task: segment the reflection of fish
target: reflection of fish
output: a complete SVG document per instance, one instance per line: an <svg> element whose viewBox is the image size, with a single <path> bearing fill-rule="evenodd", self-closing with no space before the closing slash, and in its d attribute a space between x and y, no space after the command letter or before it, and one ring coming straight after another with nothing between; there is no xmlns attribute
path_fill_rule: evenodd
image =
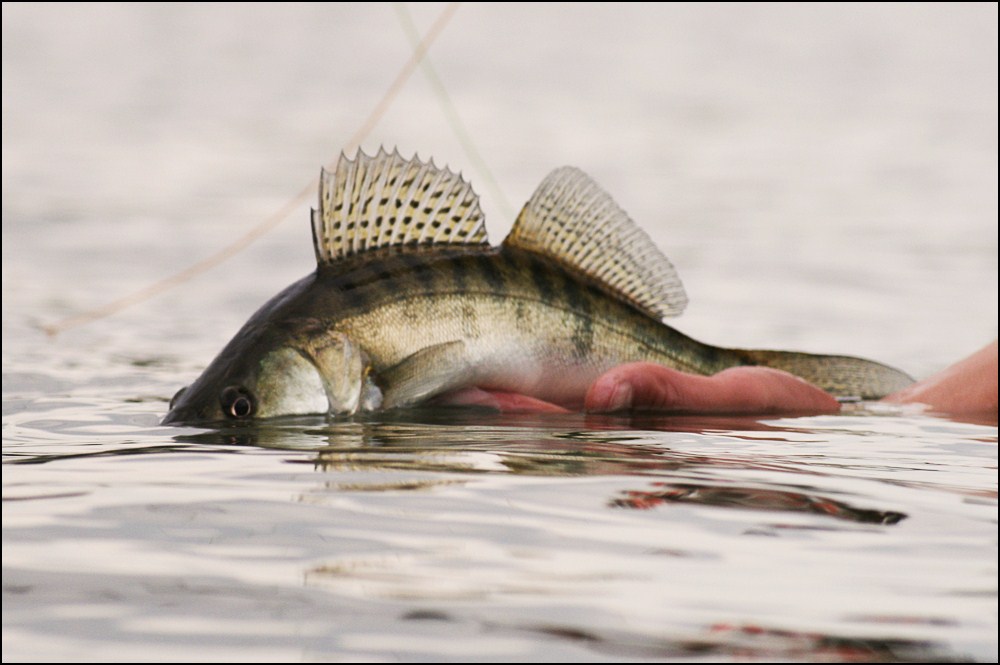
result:
<svg viewBox="0 0 1000 665"><path fill-rule="evenodd" d="M523 209L511 233L498 249L488 245L477 197L461 176L427 163L381 152L375 157L342 158L335 173L323 173L318 208L311 219L318 270L279 294L255 313L195 383L175 396L165 422L173 423L300 414L344 414L414 404L449 391L471 386L522 393L571 406L580 404L587 386L602 372L622 362L646 360L705 375L738 365L763 365L788 370L836 394L876 398L907 385L912 380L897 370L863 359L789 352L725 349L702 344L661 323L664 318L682 313L687 299L674 269L642 230L587 176L575 168L559 168L546 178Z"/></svg>
<svg viewBox="0 0 1000 665"><path fill-rule="evenodd" d="M745 508L758 510L798 512L825 515L860 523L893 525L907 518L904 513L858 508L844 502L802 492L732 486L717 486L693 484L653 483L666 488L655 491L628 491L625 497L612 501L611 506L644 509L667 503L690 503L717 506Z"/></svg>

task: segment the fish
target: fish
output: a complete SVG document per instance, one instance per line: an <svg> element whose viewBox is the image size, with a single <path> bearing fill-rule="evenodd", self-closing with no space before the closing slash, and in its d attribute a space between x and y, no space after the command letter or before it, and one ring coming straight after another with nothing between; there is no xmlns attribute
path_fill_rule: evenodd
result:
<svg viewBox="0 0 1000 665"><path fill-rule="evenodd" d="M508 236L498 247L489 244L478 196L460 173L380 148L373 156L359 150L353 159L342 154L334 172L321 170L318 205L310 214L317 269L264 303L189 387L181 389L172 399L164 423L239 422L294 415L342 416L413 406L467 388L519 393L572 408L580 408L588 386L606 370L626 362L649 361L699 375L710 375L731 367L753 365L783 369L837 396L875 400L914 382L902 371L870 360L848 356L718 347L695 340L664 322L684 311L688 297L673 265L648 236L591 177L575 167L559 167L546 177L522 209Z"/></svg>

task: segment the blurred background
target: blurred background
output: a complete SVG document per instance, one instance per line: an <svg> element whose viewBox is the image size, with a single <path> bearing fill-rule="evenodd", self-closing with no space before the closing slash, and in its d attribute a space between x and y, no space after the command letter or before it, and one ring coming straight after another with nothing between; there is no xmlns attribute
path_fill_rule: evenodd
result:
<svg viewBox="0 0 1000 665"><path fill-rule="evenodd" d="M522 203L552 167L575 164L602 184L675 262L692 302L676 327L709 343L863 354L924 375L979 347L997 335L997 5L616 5L463 4L429 50L429 59L489 172L463 146L436 90L419 68L363 144L367 151L394 146L464 172L481 195L493 243L501 241ZM122 357L167 357L196 372L265 299L314 267L306 205L239 256L167 293L107 320L66 332L53 343L37 329L161 279L216 251L277 210L338 156L413 52L406 17L424 34L446 4L51 5L3 4L3 353L5 370L28 357L44 362L71 346L96 365Z"/></svg>

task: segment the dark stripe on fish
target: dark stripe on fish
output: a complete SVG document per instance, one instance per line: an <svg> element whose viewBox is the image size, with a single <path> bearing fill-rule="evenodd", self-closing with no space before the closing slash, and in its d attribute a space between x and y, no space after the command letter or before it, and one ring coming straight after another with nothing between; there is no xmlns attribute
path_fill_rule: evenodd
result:
<svg viewBox="0 0 1000 665"><path fill-rule="evenodd" d="M498 294L502 294L506 292L507 287L506 280L501 270L497 264L498 255L495 253L490 253L479 256L471 257L474 261L474 266L483 282L486 290Z"/></svg>
<svg viewBox="0 0 1000 665"><path fill-rule="evenodd" d="M413 280L419 286L421 290L432 293L437 291L437 282L433 265L428 262L425 257L416 252L400 254L396 259L399 263L401 268L400 272Z"/></svg>
<svg viewBox="0 0 1000 665"><path fill-rule="evenodd" d="M468 263L470 259L464 257L460 257L448 263L448 276L455 292L462 293L468 291L469 267Z"/></svg>
<svg viewBox="0 0 1000 665"><path fill-rule="evenodd" d="M544 263L533 255L529 253L521 253L521 258L528 273L541 301L545 304L550 305L556 302L558 291L555 284L556 273L552 269L550 265Z"/></svg>
<svg viewBox="0 0 1000 665"><path fill-rule="evenodd" d="M575 317L575 325L571 339L574 346L575 355L579 360L588 357L593 352L594 337L591 289L583 283L564 274L563 292L568 304L579 315Z"/></svg>

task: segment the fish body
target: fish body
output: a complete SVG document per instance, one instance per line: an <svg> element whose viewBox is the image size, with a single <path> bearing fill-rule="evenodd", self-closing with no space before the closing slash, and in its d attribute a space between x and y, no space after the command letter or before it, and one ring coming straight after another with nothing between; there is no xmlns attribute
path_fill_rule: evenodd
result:
<svg viewBox="0 0 1000 665"><path fill-rule="evenodd" d="M462 177L430 164L382 152L373 157L342 158L335 174L323 174L319 208L312 213L317 270L274 297L253 316L193 385L175 396L165 422L177 423L315 413L337 415L412 405L454 390L470 387L521 393L574 408L580 406L589 384L608 369L626 362L647 361L708 376L732 366L764 365L787 370L835 394L877 398L911 383L910 377L884 365L853 357L721 348L698 342L662 322L684 310L686 296L673 268L644 232L584 173L568 167L554 171L534 193L505 242L497 248L487 243L477 199Z"/></svg>

